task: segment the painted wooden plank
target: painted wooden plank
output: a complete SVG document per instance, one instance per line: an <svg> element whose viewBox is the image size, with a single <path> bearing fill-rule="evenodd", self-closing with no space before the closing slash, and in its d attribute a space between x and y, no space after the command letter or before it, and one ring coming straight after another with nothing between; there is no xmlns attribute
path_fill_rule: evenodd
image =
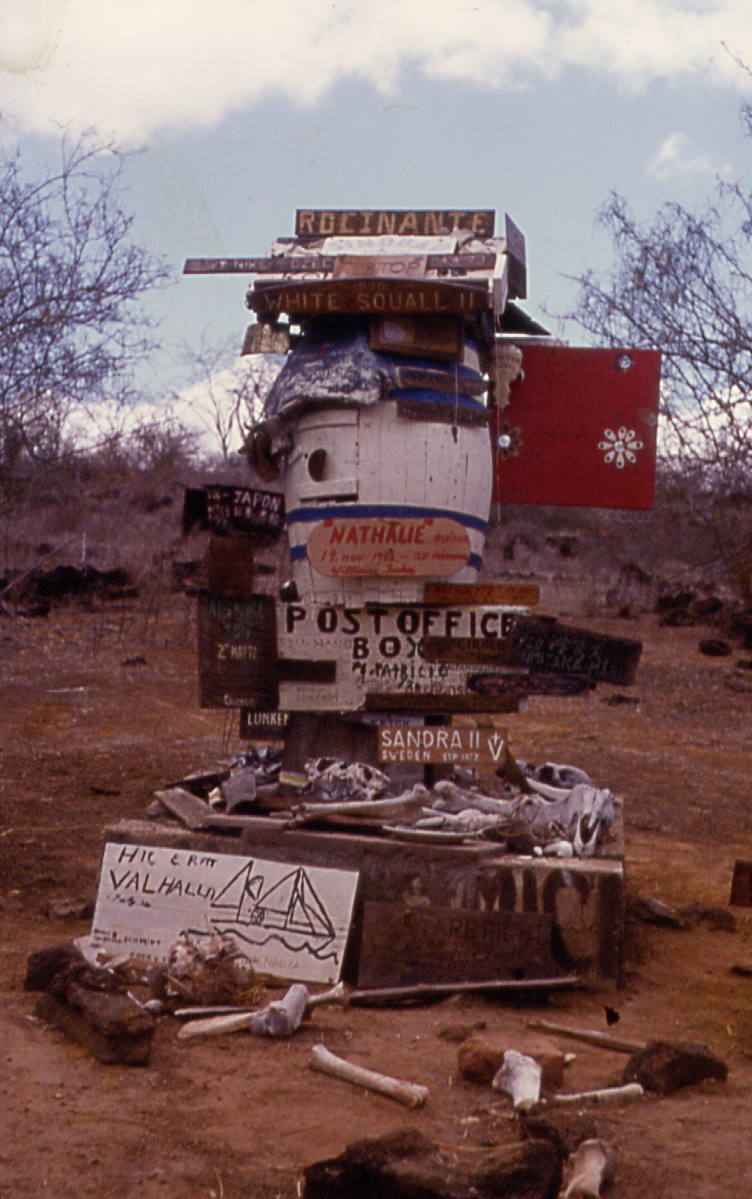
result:
<svg viewBox="0 0 752 1199"><path fill-rule="evenodd" d="M475 724L464 726L446 726L426 725L414 727L404 725L382 724L378 726L378 760L383 763L411 762L425 764L442 764L461 763L467 765L496 767L503 761L506 742L504 734L492 727L481 727Z"/></svg>
<svg viewBox="0 0 752 1199"><path fill-rule="evenodd" d="M268 710L244 708L240 710L238 735L242 740L265 739L283 739L290 720L290 713L282 710Z"/></svg>
<svg viewBox="0 0 752 1199"><path fill-rule="evenodd" d="M199 682L201 707L248 707L275 708L278 702L275 602L272 596L258 595L248 598L229 598L203 593L199 596L198 611Z"/></svg>
<svg viewBox="0 0 752 1199"><path fill-rule="evenodd" d="M481 695L452 693L448 694L428 693L368 692L362 705L365 712L408 713L417 715L426 714L480 713L487 712L497 713L522 712L526 710L526 696L508 695Z"/></svg>
<svg viewBox="0 0 752 1199"><path fill-rule="evenodd" d="M490 300L485 282L425 280L377 279L327 279L311 281L256 282L247 299L248 306L260 314L273 316L283 312L296 316L324 315L330 313L424 316L448 314L472 315L488 308Z"/></svg>
<svg viewBox="0 0 752 1199"><path fill-rule="evenodd" d="M505 604L533 606L539 602L539 586L531 584L497 583L459 584L448 582L428 582L425 586L424 598L426 603L440 605L460 605L469 604L476 605Z"/></svg>
<svg viewBox="0 0 752 1199"><path fill-rule="evenodd" d="M337 279L344 278L352 279L371 278L387 278L420 279L425 277L427 265L427 255L344 255L336 255L332 276Z"/></svg>
<svg viewBox="0 0 752 1199"><path fill-rule="evenodd" d="M324 575L339 577L396 577L451 576L467 564L471 549L468 531L457 522L447 518L406 518L399 520L361 517L325 519L313 527L307 542L308 557L313 567Z"/></svg>
<svg viewBox="0 0 752 1199"><path fill-rule="evenodd" d="M107 844L104 849L92 934L96 945L118 954L126 953L155 962L164 962L180 932L189 931L198 941L212 932L228 935L261 973L304 981L331 983L339 980L358 879L357 872L261 860L255 857L150 846Z"/></svg>
<svg viewBox="0 0 752 1199"><path fill-rule="evenodd" d="M434 236L460 229L467 229L478 237L493 237L495 221L495 210L304 210L300 209L296 211L295 232L297 237L362 236Z"/></svg>
<svg viewBox="0 0 752 1199"><path fill-rule="evenodd" d="M186 488L183 513L183 530L186 534L196 527L220 534L246 535L254 539L259 532L279 533L284 527L284 497L282 493L259 489L220 484L207 484L200 488Z"/></svg>
<svg viewBox="0 0 752 1199"><path fill-rule="evenodd" d="M372 323L369 335L369 342L372 349L391 354L412 356L421 354L456 362L462 357L463 331L461 319L454 316L423 317L419 319L408 316L383 318Z"/></svg>
<svg viewBox="0 0 752 1199"><path fill-rule="evenodd" d="M418 892L410 904L367 902L364 907L358 986L367 987L408 985L414 983L472 982L490 979L548 977L559 973L551 948L552 919L550 915L530 912L485 912L428 905L425 895Z"/></svg>
<svg viewBox="0 0 752 1199"><path fill-rule="evenodd" d="M594 680L626 685L634 682L643 644L635 639L613 637L583 629L561 625L553 619L529 617L520 617L514 621L507 644L508 663L526 666L536 670L575 675L582 675Z"/></svg>
<svg viewBox="0 0 752 1199"><path fill-rule="evenodd" d="M329 273L333 271L339 254L312 254L308 255L282 255L262 257L198 258L185 259L183 274L296 274ZM495 267L497 255L489 252L453 253L424 253L426 269L455 272L461 274L471 271L491 271Z"/></svg>

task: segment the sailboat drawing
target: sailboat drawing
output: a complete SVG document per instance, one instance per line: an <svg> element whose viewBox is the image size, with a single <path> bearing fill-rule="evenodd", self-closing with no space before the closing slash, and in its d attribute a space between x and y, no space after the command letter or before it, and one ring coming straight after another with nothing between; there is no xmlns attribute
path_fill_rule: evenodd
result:
<svg viewBox="0 0 752 1199"><path fill-rule="evenodd" d="M296 867L267 887L264 874L253 874L254 864L252 860L237 872L211 902L210 922L218 933L227 933L252 945L263 946L275 939L295 954L307 952L319 961L338 960L337 950L331 947L336 938L336 930L324 904L303 867Z"/></svg>

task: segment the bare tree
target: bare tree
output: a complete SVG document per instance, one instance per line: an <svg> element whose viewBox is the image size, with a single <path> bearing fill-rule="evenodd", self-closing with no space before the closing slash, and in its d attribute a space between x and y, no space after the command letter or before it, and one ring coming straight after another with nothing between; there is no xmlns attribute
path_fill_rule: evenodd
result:
<svg viewBox="0 0 752 1199"><path fill-rule="evenodd" d="M252 424L260 419L266 395L284 360L279 354L249 354L238 358L236 338L211 341L205 335L197 347L185 347L184 354L193 383L176 398L176 403L189 400L193 414L216 442L222 459L226 462L239 451Z"/></svg>
<svg viewBox="0 0 752 1199"><path fill-rule="evenodd" d="M20 151L0 158L0 481L7 486L20 468L32 461L54 460L60 449L64 420L73 405L102 398L128 398L134 367L148 351L150 324L140 303L145 292L168 279L165 266L132 240L132 217L121 207L121 157L110 148L62 139L59 168L40 179L29 178Z"/></svg>
<svg viewBox="0 0 752 1199"><path fill-rule="evenodd" d="M617 265L605 276L589 272L580 278L579 306L572 316L603 342L662 350L662 454L664 465L702 488L730 491L751 486L752 473L752 194L740 183L721 183L703 209L694 214L677 203L664 204L649 223L637 223L623 198L613 193L600 214L601 223L613 237Z"/></svg>

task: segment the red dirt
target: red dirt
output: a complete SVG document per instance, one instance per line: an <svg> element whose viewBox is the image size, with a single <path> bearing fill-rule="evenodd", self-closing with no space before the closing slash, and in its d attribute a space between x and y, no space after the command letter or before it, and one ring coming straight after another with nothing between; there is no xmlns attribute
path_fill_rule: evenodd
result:
<svg viewBox="0 0 752 1199"><path fill-rule="evenodd" d="M750 1192L752 1142L743 1134L752 1087L752 980L732 973L734 964L752 965L752 909L736 909L737 933L634 927L625 986L618 993L568 992L537 1008L472 995L401 1009L320 1008L292 1040L272 1043L241 1034L204 1042L177 1042L175 1021L161 1020L148 1068L104 1066L33 1016L34 997L21 988L28 953L87 931L86 925L48 920L41 910L50 897L95 894L103 826L116 817L141 817L156 787L239 746L226 716L196 708L193 602L180 597L149 618L135 609L64 610L43 621L3 620L0 635L5 666L0 692L4 715L0 897L3 1070L0 1085L0 1195L21 1199L94 1195L123 1199L289 1199L304 1164L338 1153L352 1140L413 1124L461 1160L473 1160L490 1143L513 1135L505 1098L456 1078L456 1044L438 1034L449 1025L484 1026L484 1036L523 1050L530 1036L525 1023L534 1016L605 1030L604 1003L620 1011L619 1034L631 1039L664 1038L705 1042L729 1064L729 1079L616 1109L592 1109L600 1133L617 1151L617 1198L721 1199ZM715 660L698 654L703 629L661 629L652 622L587 621L591 628L643 638L645 647L633 705L611 706L603 702L616 689L603 686L587 697L532 700L527 713L508 718L512 748L528 761L559 760L582 766L625 798L628 888L676 904L727 904L734 858L752 858L748 737L752 674L733 665L739 656ZM307 1069L310 1047L319 1041L352 1060L429 1086L429 1102L417 1113ZM625 1056L561 1040L560 1047L577 1052L565 1086L574 1090L618 1081ZM140 654L146 665L123 665Z"/></svg>

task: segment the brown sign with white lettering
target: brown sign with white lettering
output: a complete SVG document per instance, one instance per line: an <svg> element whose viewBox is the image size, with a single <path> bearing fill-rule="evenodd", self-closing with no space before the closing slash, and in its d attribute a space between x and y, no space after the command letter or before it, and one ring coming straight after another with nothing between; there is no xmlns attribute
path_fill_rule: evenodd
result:
<svg viewBox="0 0 752 1199"><path fill-rule="evenodd" d="M247 298L247 305L259 314L275 315L282 312L297 315L324 315L328 313L428 316L446 313L470 314L484 310L489 302L485 281L472 283L467 280L452 283L432 280L416 281L397 278L372 279L338 279L298 282L257 282Z"/></svg>
<svg viewBox="0 0 752 1199"><path fill-rule="evenodd" d="M460 763L468 765L488 765L496 767L504 760L505 736L494 727L442 726L429 725L421 727L414 727L407 725L380 725L378 729L378 760L383 763L410 762L429 764L443 764Z"/></svg>
<svg viewBox="0 0 752 1199"><path fill-rule="evenodd" d="M449 233L458 228L468 230L478 237L490 237L494 235L495 210L297 210L295 232L297 236L321 238L333 236L434 236Z"/></svg>

